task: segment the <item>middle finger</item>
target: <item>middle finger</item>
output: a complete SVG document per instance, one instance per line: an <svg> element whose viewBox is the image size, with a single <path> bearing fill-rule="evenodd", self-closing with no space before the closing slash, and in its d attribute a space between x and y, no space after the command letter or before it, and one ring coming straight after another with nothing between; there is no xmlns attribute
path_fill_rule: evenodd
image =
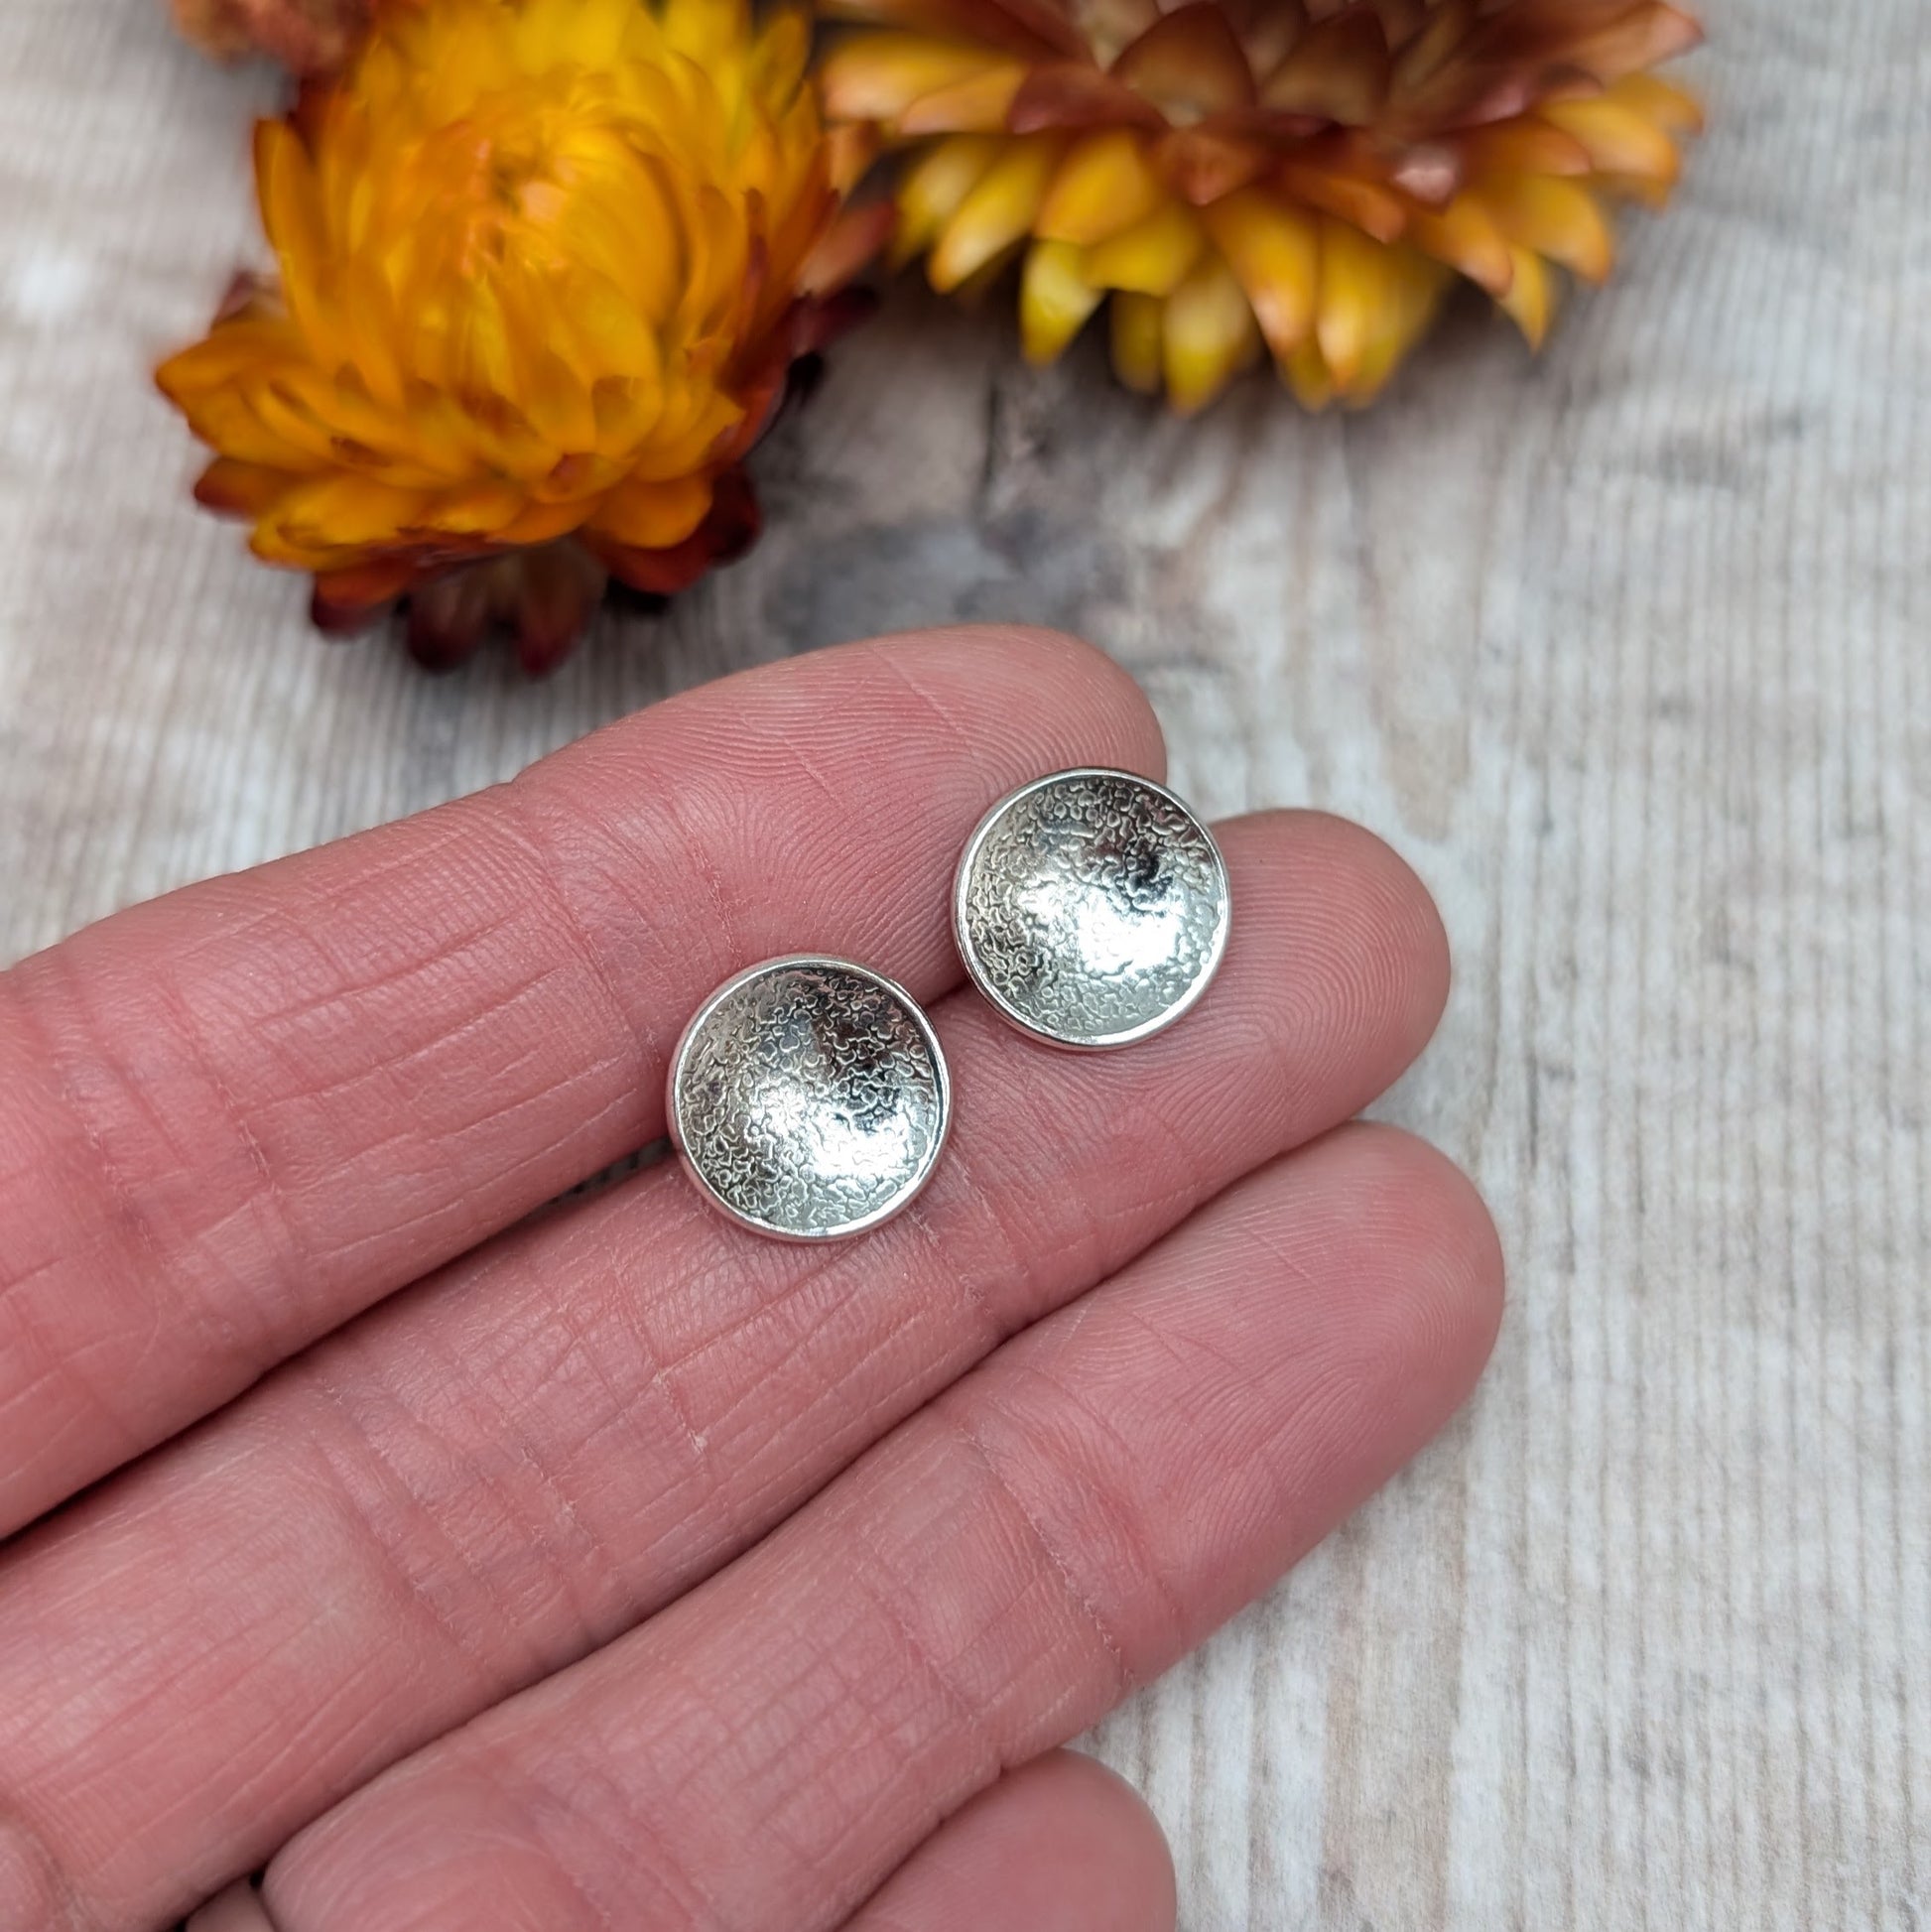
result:
<svg viewBox="0 0 1931 1932"><path fill-rule="evenodd" d="M82 1504L0 1570L0 1788L25 1794L30 1822L91 1917L111 1926L177 1913L259 1862L310 1817L417 1744L611 1637L728 1559L1001 1339L1103 1278L1241 1174L1355 1111L1395 1077L1433 1029L1447 976L1439 924L1414 876L1375 839L1325 818L1283 815L1235 825L1224 836L1238 917L1216 992L1187 1025L1127 1054L1066 1057L1020 1041L966 995L936 1011L961 1095L957 1135L942 1171L914 1213L867 1240L822 1251L770 1245L712 1219L671 1170L501 1240L322 1345L203 1430Z"/></svg>

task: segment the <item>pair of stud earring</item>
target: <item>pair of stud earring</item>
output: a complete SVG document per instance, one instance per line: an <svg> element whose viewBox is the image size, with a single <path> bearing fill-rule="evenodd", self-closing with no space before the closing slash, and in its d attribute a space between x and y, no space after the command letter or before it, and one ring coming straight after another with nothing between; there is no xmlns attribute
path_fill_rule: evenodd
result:
<svg viewBox="0 0 1931 1932"><path fill-rule="evenodd" d="M672 1140L686 1172L711 1206L742 1225L774 1238L817 1242L855 1235L886 1222L914 1200L936 1169L951 1125L953 1085L937 1032L914 998L885 975L837 959L801 955L770 960L725 981L697 1011L672 1058L667 1108ZM1204 994L1225 952L1231 908L1224 860L1204 822L1170 790L1126 772L1081 768L1037 780L994 804L965 845L952 894L954 932L967 975L1000 1016L1034 1040L1056 1047L1095 1051L1143 1041L1181 1018Z"/></svg>

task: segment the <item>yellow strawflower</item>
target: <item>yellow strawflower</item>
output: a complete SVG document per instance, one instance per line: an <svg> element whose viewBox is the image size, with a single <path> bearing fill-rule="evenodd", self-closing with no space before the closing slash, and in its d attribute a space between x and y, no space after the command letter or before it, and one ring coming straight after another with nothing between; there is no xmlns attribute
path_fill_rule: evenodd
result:
<svg viewBox="0 0 1931 1932"><path fill-rule="evenodd" d="M1601 281L1614 256L1605 204L1627 197L1658 205L1678 175L1678 140L1700 124L1694 101L1647 69L1697 43L1696 24L1662 0L821 0L825 14L869 27L835 44L821 71L829 117L899 151L900 257L924 255L935 288L976 287L1022 257L1021 312L1027 353L1050 361L1109 299L1113 359L1123 380L1195 410L1265 351L1308 407L1371 400L1428 326L1455 276L1480 284L1538 344L1550 321L1558 270Z"/></svg>

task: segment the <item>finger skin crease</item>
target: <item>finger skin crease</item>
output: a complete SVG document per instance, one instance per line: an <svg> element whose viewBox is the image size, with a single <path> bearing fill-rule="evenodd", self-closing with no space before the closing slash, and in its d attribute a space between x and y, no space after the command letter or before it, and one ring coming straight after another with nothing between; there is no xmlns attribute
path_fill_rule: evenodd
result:
<svg viewBox="0 0 1931 1932"><path fill-rule="evenodd" d="M93 1218L107 1228L105 1246L130 1244L152 1281L166 1281L178 1304L167 1327L192 1328L205 1355L254 1368L275 1352L266 1324L237 1322L236 1309L273 1308L277 1325L304 1304L315 1256L259 1137L218 1071L219 1056L180 989L165 973L149 977L144 1020L164 1030L147 1034L144 1051L165 1073L152 1081L119 1057L66 955L58 949L35 964L35 997L18 978L9 982L13 1008L33 1033L75 1133L86 1149L85 1179L108 1196L108 1207ZM237 1194L216 1190L219 1213L198 1223L189 1214L172 1239L163 1239L146 1203L159 1189L173 1191L191 1170L208 1164L210 1143L223 1136L240 1153L240 1169L250 1177ZM153 1177L144 1191L129 1184L107 1142L115 1120L139 1122L173 1151L180 1165ZM146 1440L81 1370L84 1352L75 1350L56 1366L57 1379L89 1397L128 1454ZM114 1371L121 1385L138 1382L138 1369L164 1328L163 1300L150 1285L138 1299L148 1333L115 1338L114 1348L132 1352ZM31 1321L25 1291L48 1275L71 1269L86 1257L68 1249L47 1255L25 1272L11 1271L0 1300L15 1324ZM226 1257L236 1250L267 1271L274 1293L242 1292ZM79 1044L58 1042L50 1019L58 1008ZM166 1113L152 1103L151 1086L176 1096ZM239 1240L221 1238L242 1223L249 1232Z"/></svg>
<svg viewBox="0 0 1931 1932"><path fill-rule="evenodd" d="M259 1890L258 1884L244 1881L230 1887L190 1919L184 1932L283 1932Z"/></svg>
<svg viewBox="0 0 1931 1932"><path fill-rule="evenodd" d="M1078 1577L1076 1571L1050 1531L1018 1491L963 1401L949 1394L932 1411L1022 1525L1050 1574L1057 1580L1066 1601L1096 1640L1109 1666L1108 1708L1138 1690L1140 1681L1121 1638Z"/></svg>
<svg viewBox="0 0 1931 1932"><path fill-rule="evenodd" d="M345 1524L371 1564L387 1577L397 1598L436 1631L482 1694L491 1698L506 1695L547 1668L561 1667L606 1634L594 1623L579 1630L573 1642L548 1642L541 1654L520 1660L488 1656L474 1632L477 1614L457 1610L462 1596L488 1604L495 1595L480 1563L486 1542L475 1556L444 1527L438 1511L384 1448L376 1431L366 1428L330 1383L318 1375L313 1384L315 1394L337 1419L339 1442L332 1448L323 1432L315 1435L312 1468L324 1479ZM495 1476L471 1467L466 1483L489 1492L507 1521L528 1530L527 1518L505 1496ZM515 1627L514 1605L502 1604L497 1621L504 1629ZM468 1589L460 1594L451 1587L451 1576L461 1576ZM546 1565L546 1570L565 1577L571 1566ZM520 1466L530 1461L526 1450L518 1456ZM355 1468L344 1461L344 1444Z"/></svg>
<svg viewBox="0 0 1931 1932"><path fill-rule="evenodd" d="M101 1922L88 1912L53 1850L22 1812L0 1790L0 1925L23 1932L104 1932Z"/></svg>
<svg viewBox="0 0 1931 1932"><path fill-rule="evenodd" d="M36 1044L43 1066L54 1078L54 1094L69 1125L86 1150L89 1175L106 1198L88 1221L104 1229L99 1245L110 1245L117 1231L154 1259L154 1234L137 1197L111 1159L41 1013L25 996L17 974L0 977L10 1009ZM76 1256L59 1247L30 1261L8 1252L9 1243L0 1240L0 1317L14 1333L8 1345L17 1350L19 1334L38 1340L41 1326L28 1291L72 1265ZM71 1355L64 1360L58 1350L44 1350L48 1366L9 1396L0 1417L55 1381L83 1395L91 1424L105 1428L125 1453L138 1444L106 1392L90 1378ZM18 1178L22 1197L36 1177L30 1165ZM41 1164L52 1167L60 1157L51 1151ZM39 1206L22 1199L24 1209Z"/></svg>
<svg viewBox="0 0 1931 1932"><path fill-rule="evenodd" d="M409 1040L392 1044L379 1062L356 1065L336 1076L319 1081L294 1059L279 1055L291 1089L311 1108L348 1100L377 1085L405 1102L416 1095L415 1082L422 1064L471 1044L485 1044L524 1006L562 982L568 990L581 975L578 961L545 961L490 995L485 1003L467 1003L451 1024L438 1023ZM280 1030L320 1030L323 1020L346 1032L365 1019L361 1009L370 994L384 990L433 1008L444 991L438 984L419 989L413 981L461 976L453 971L471 952L485 955L517 945L516 922L506 918L372 984L331 988L326 995L294 1011L254 1022L254 1042L264 1053L277 1051ZM422 1136L413 1108L407 1104L391 1110L395 1128L386 1136L361 1141L357 1158L380 1153L387 1146ZM566 1079L528 1096L537 1100L578 1079L610 1071L615 1055L574 1070ZM499 1114L479 1115L469 1126L486 1125Z"/></svg>
<svg viewBox="0 0 1931 1932"><path fill-rule="evenodd" d="M515 1888L521 1903L529 1885L528 1860L534 1855L545 1882L536 1888L547 1909L563 1891L583 1908L584 1920L560 1924L546 1915L545 1932L576 1932L582 1922L614 1932L619 1916L599 1897L592 1871L609 1875L622 1890L624 1923L647 1923L657 1932L708 1932L730 1922L717 1899L698 1878L650 1811L636 1806L600 1762L594 1743L581 1750L560 1743L538 1767L519 1761L513 1739L456 1746L460 1761L432 1772L446 1802L416 1810L407 1774L388 1792L373 1834L360 1802L301 1841L292 1858L270 1868L268 1893L294 1889L303 1899L302 1932L356 1932L329 1896L331 1872L339 1871L352 1903L366 1900L365 1880L393 1858L411 1892L435 1893L442 1866L460 1864L455 1885L464 1898L490 1895L491 1851L523 1875ZM485 1932L484 1924L464 1918L457 1924L449 1908L381 1920L381 1932ZM460 1825L451 1833L444 1824L451 1792ZM583 1839L595 1841L593 1865L581 1857Z"/></svg>
<svg viewBox="0 0 1931 1932"><path fill-rule="evenodd" d="M43 1072L42 1137L53 1124L53 1147L35 1151L42 1176L53 1163L67 1191L91 1202L65 1224L95 1227L101 1258L123 1282L121 1331L110 1340L116 1385L126 1387L164 1333L195 1336L205 1372L215 1366L249 1374L313 1327L317 1289L348 1272L360 1243L351 1238L318 1253L254 1116L273 1122L277 1098L250 1112L222 1075L223 1049L178 976L204 947L140 981L140 1065L116 1049L116 1027L99 1002L127 997L128 972L113 957L58 948L2 981L20 1045ZM655 1049L620 999L608 965L539 837L537 813L471 810L464 815L465 866L515 871L520 888L539 887L574 957L526 975L480 1015L464 1004L459 1025L396 1043L396 1052L318 1086L280 1039L348 1031L368 999L398 977L461 975L463 955L514 941L516 918L453 934L434 958L382 959L375 972L322 942L326 895L297 896L227 923L220 936L228 949L247 930L278 953L277 978L326 985L322 998L254 1012L249 1037L280 1071L286 1102L340 1114L372 1111L361 1100L379 1089L398 1127L378 1141L355 1143L351 1163L397 1176L430 1159L429 1210L394 1220L368 1237L390 1247L472 1192L462 1179L459 1133L424 1134L410 1068L456 1045L563 973L597 991L613 1037L629 1040L632 1066ZM122 1457L145 1447L149 1434L121 1401L85 1378L80 1351L63 1337L64 1357L7 1396L7 1409L24 1400L86 1400L93 1441L107 1436ZM24 1253L0 1251L0 1312L31 1339L34 1305L87 1258L68 1237L52 1253ZM115 1151L131 1134L162 1157L137 1187ZM76 1430L59 1423L24 1431L38 1461ZM129 1334L127 1316L145 1314L151 1334ZM378 859L358 880L363 890L384 871ZM186 1184L214 1167L215 1186ZM606 1055L597 1071L608 1085L613 1061ZM17 1221L24 1232L45 1216Z"/></svg>
<svg viewBox="0 0 1931 1932"><path fill-rule="evenodd" d="M880 651L876 659L909 695L915 699L940 725L943 733L949 736L958 731L958 720L901 657L889 651Z"/></svg>
<svg viewBox="0 0 1931 1932"><path fill-rule="evenodd" d="M953 1265L938 1230L929 1220L920 1219L913 1222L925 1243L935 1279L945 1279L950 1272L963 1292L973 1320L972 1348L977 1354L991 1351L1010 1333L1011 1321L992 1305L985 1285L989 1281L1017 1282L1025 1306L1037 1299L1038 1260L1003 1201L1000 1189L981 1184L976 1155L956 1137L948 1152L952 1169L947 1182L953 1198L977 1205L981 1225L990 1230L992 1257L983 1265L966 1272ZM978 1252L978 1244L953 1237L952 1252Z"/></svg>
<svg viewBox="0 0 1931 1932"><path fill-rule="evenodd" d="M653 1606L638 1579L657 1570L652 1544L616 1558L598 1528L584 1521L550 1462L521 1437L518 1410L548 1403L521 1383L522 1400L510 1404L487 1363L449 1362L462 1409L488 1409L464 1417L462 1437L489 1446L489 1456L424 1466L409 1450L412 1438L436 1448L442 1429L407 1386L391 1389L350 1347L363 1398L350 1405L337 1359L304 1371L310 1392L335 1426L312 1430L316 1462L356 1540L409 1604L418 1608L492 1696L570 1661L617 1634ZM578 1319L584 1303L565 1300L551 1310L553 1360L543 1367L544 1380L589 1378L601 1395L581 1421L586 1444L609 1427L624 1431L611 1457L678 1464L659 1486L659 1498L691 1492L682 1518L699 1511L722 1481L711 1440L694 1428L674 1363L663 1358L641 1317L646 1298L618 1294L602 1305L633 1332L641 1381L621 1387L611 1378L604 1346ZM485 1658L477 1631L508 1631L526 1623L535 1592L571 1608L568 1630L553 1616L539 1652L523 1659ZM663 1416L681 1451L654 1435L640 1451L635 1434L653 1416ZM523 1553L505 1582L494 1556L509 1546Z"/></svg>
<svg viewBox="0 0 1931 1932"><path fill-rule="evenodd" d="M1006 1752L990 1732L985 1712L933 1642L906 1616L898 1601L902 1586L885 1551L860 1516L855 1522L855 1539L870 1565L852 1565L852 1581L896 1636L907 1664L932 1688L963 1734L963 1748L952 1744L953 1753L970 1762L967 1795L991 1783L1005 1766ZM842 1837L817 1853L817 1861L828 1866L844 1841ZM860 1815L848 1820L844 1837L854 1835L866 1821ZM944 1813L934 1806L927 1820L926 1831L936 1828ZM884 1581L873 1581L873 1569Z"/></svg>
<svg viewBox="0 0 1931 1932"><path fill-rule="evenodd" d="M639 1019L634 1002L624 999L621 983L597 937L593 921L582 913L565 882L572 869L562 860L566 842L550 831L535 796L513 784L494 818L494 828L506 842L516 845L527 860L531 883L544 904L556 914L574 957L587 968L611 1026L612 1037L628 1041L630 1063L637 1077L656 1060L659 1036ZM601 841L613 841L614 836L580 806L571 812L571 827L593 831ZM687 835L680 824L679 834L691 861L708 871L708 863L700 840ZM730 934L714 889L712 895L725 956L729 957Z"/></svg>
<svg viewBox="0 0 1931 1932"><path fill-rule="evenodd" d="M1134 1589L1150 1592L1166 1623L1157 1645L1170 1655L1185 1650L1191 1622L1152 1545L1140 1515L1111 1483L1103 1484L1077 1471L1066 1480L1085 1493L1090 1504L1101 1510L1124 1550ZM1013 1362L1001 1395L1000 1414L1034 1388L1045 1398L1033 1404L1042 1415L1062 1412L1077 1415L1110 1446L1113 1453L1104 1460L1108 1472L1133 1472L1144 1467L1145 1451L1129 1445L1112 1422L1084 1396L1077 1380L1061 1378L1043 1361ZM1029 1513L1026 1517L1059 1575L1104 1636L1113 1634L1092 1592L1079 1587L1070 1564L1059 1557L1057 1539ZM970 1439L973 1447L1002 1489L1024 1510L982 1426L974 1423ZM1115 1641L1110 1646L1121 1671L1115 1702L1138 1688L1143 1674L1129 1664L1124 1649ZM1147 1325L1131 1322L1136 1333L1143 1333ZM1109 1320L1120 1321L1120 1311L1109 1311ZM1046 1452L1034 1446L1044 1462Z"/></svg>
<svg viewBox="0 0 1931 1932"><path fill-rule="evenodd" d="M615 1873L647 1871L655 1882L677 1895L694 1928L720 1923L708 1898L671 1853L649 1819L626 1807L620 1811L625 1823L620 1837L603 1819L600 1806L592 1803L567 1804L573 1830L585 1831L603 1843L605 1870ZM558 1808L556 1797L542 1785L520 1778L512 1762L488 1764L513 1809L527 1808L531 1838L544 1855L548 1871L579 1902L601 1932L616 1932L616 1918L592 1892L588 1876L571 1860L552 1851L544 1828L545 1814Z"/></svg>
<svg viewBox="0 0 1931 1932"><path fill-rule="evenodd" d="M664 1492L692 1493L686 1517L704 1515L725 1527L733 1545L740 1533L736 1510L728 1503L729 1481L712 1441L717 1429L700 1430L679 1380L680 1363L659 1347L647 1321L648 1293L613 1297L616 1313L625 1318L643 1373L634 1386L619 1385L595 1337L583 1323L580 1302L566 1301L559 1312L570 1344L557 1368L573 1363L591 1375L603 1397L602 1414L635 1428L640 1415L655 1410L668 1416L684 1462L661 1485ZM624 1607L619 1615L624 1626L653 1606L635 1602L635 1586L594 1529L580 1517L566 1487L551 1475L544 1456L517 1438L519 1460L573 1535L572 1548L595 1551L597 1596ZM539 1525L532 1538L561 1589L577 1598L571 1566ZM585 1639L601 1641L614 1634L609 1613L594 1615L582 1609ZM612 1279L622 1281L629 1259L625 1253L610 1254ZM514 1417L502 1417L504 1439L515 1437Z"/></svg>

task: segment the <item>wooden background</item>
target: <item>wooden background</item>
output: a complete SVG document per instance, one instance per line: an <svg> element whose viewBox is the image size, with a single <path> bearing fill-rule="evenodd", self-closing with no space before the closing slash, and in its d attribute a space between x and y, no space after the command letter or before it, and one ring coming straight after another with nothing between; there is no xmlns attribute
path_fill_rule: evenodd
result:
<svg viewBox="0 0 1931 1932"><path fill-rule="evenodd" d="M1169 425L1108 385L1094 352L1043 376L1022 370L1000 323L964 322L911 291L762 464L774 529L758 555L658 620L609 621L562 676L529 688L498 662L432 683L380 646L328 649L304 634L298 585L244 563L237 536L188 507L189 444L145 383L152 356L197 329L232 266L254 253L242 144L264 77L212 72L170 42L158 0L0 0L0 957L26 952L130 899L390 818L499 778L603 719L723 670L837 639L951 616L1037 618L1101 639L1146 681L1171 730L1179 782L1218 811L1305 800L1360 817L1413 857L1440 897L1458 950L1459 987L1439 1044L1384 1109L1448 1146L1484 1185L1512 1256L1513 1306L1475 1408L1422 1465L1220 1639L1103 1729L1097 1746L1150 1793L1176 1842L1191 1932L1919 1927L1931 1921L1931 66L1924 0L1712 0L1714 125L1676 211L1633 229L1621 278L1575 309L1539 367L1484 317L1459 318L1372 417L1311 423L1262 381L1196 427Z"/></svg>

